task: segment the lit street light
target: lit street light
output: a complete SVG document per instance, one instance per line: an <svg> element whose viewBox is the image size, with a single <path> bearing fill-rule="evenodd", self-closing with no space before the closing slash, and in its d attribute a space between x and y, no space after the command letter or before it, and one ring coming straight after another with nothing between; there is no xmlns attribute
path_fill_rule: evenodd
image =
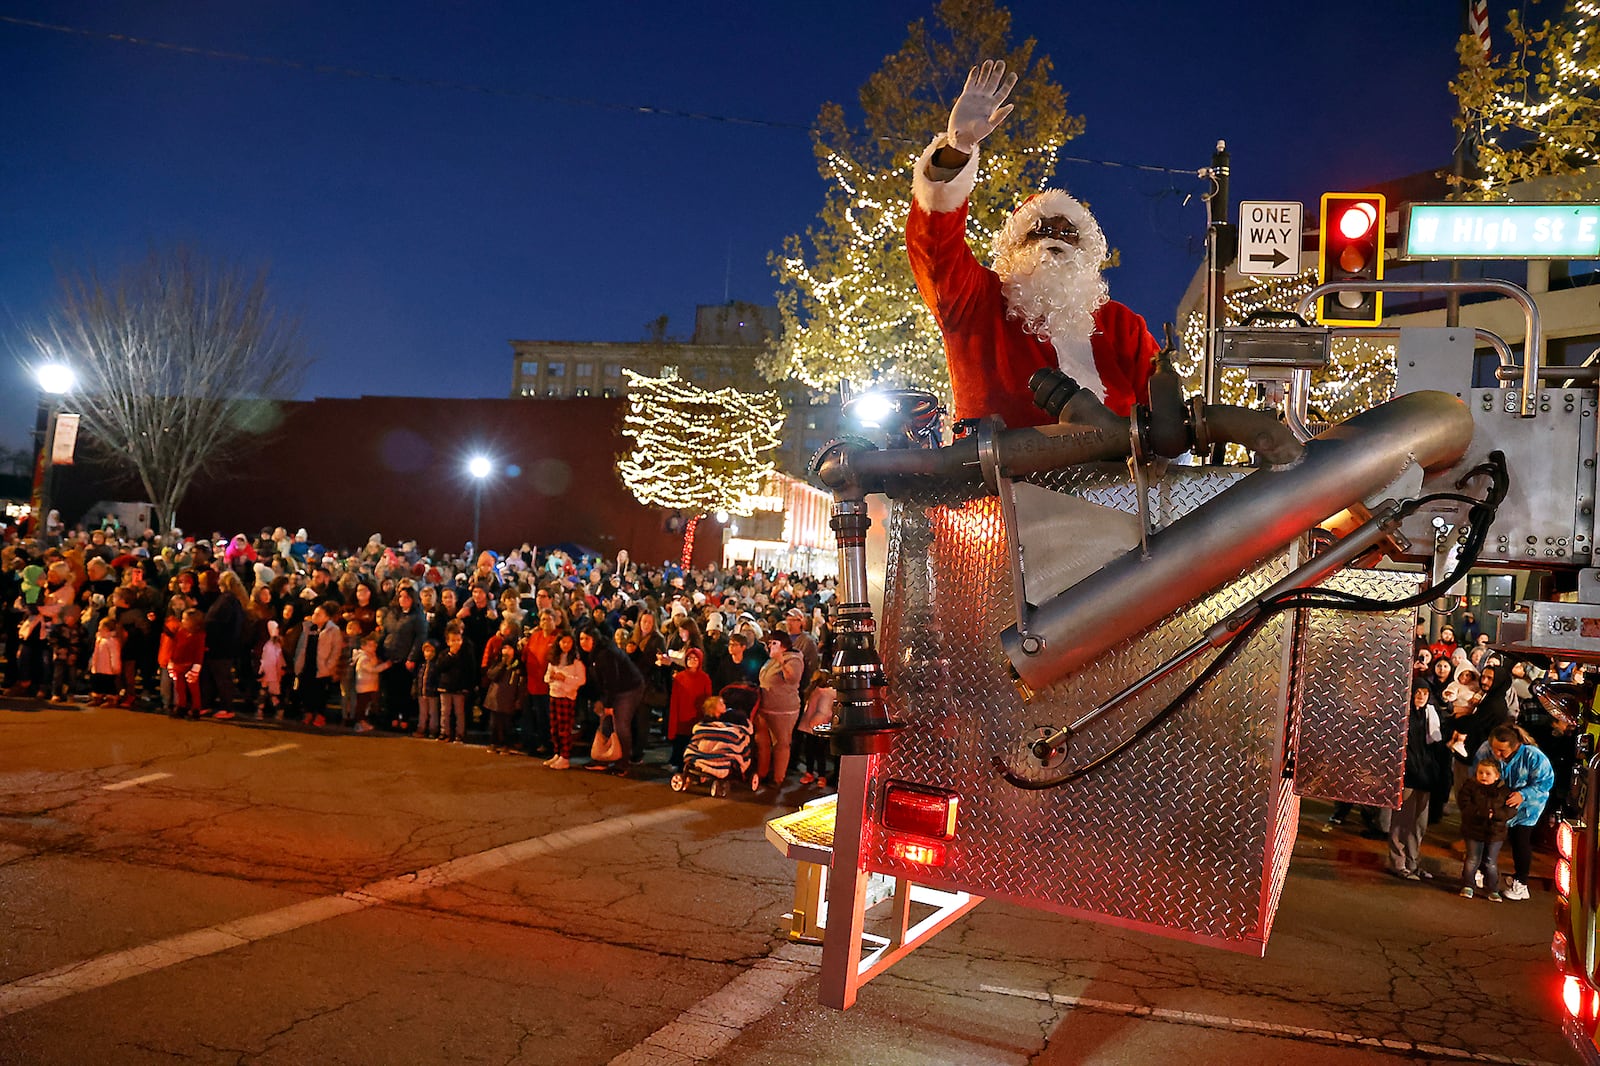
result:
<svg viewBox="0 0 1600 1066"><path fill-rule="evenodd" d="M474 481L474 502L472 544L475 553L481 550L479 538L480 532L481 497L484 480L488 477L492 469L491 461L483 456L475 456L468 462L468 471Z"/></svg>
<svg viewBox="0 0 1600 1066"><path fill-rule="evenodd" d="M34 378L40 390L39 414L35 424L39 439L39 450L36 458L30 506L35 540L41 549L46 546L46 520L49 510L49 487L58 418L59 398L73 390L76 385L76 376L71 367L63 363L53 362L35 367Z"/></svg>

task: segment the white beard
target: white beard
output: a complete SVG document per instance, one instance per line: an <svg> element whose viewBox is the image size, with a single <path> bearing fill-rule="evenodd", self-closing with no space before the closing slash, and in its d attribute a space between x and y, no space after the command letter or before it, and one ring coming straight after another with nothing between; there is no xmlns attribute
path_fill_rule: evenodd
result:
<svg viewBox="0 0 1600 1066"><path fill-rule="evenodd" d="M1050 341L1055 349L1060 369L1104 401L1106 391L1094 363L1090 341L1095 328L1093 313L1108 300L1108 288L1100 273L1098 257L1054 241L1033 241L1016 248L996 262L1007 306L1007 316L1019 319L1027 333ZM1066 248L1065 254L1055 255L1050 248Z"/></svg>

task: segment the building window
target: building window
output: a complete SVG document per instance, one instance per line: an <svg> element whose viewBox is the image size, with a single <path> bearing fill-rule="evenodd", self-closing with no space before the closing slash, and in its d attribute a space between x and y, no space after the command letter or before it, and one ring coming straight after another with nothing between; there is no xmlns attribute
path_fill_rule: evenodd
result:
<svg viewBox="0 0 1600 1066"><path fill-rule="evenodd" d="M523 360L521 363L520 373L523 378L532 378L537 376L539 372L539 364L538 360Z"/></svg>
<svg viewBox="0 0 1600 1066"><path fill-rule="evenodd" d="M621 377L621 366L617 363L605 363L603 371L605 378L615 379Z"/></svg>
<svg viewBox="0 0 1600 1066"><path fill-rule="evenodd" d="M575 364L576 376L580 378L589 378L593 376L594 364L589 362L579 362Z"/></svg>
<svg viewBox="0 0 1600 1066"><path fill-rule="evenodd" d="M548 378L562 378L565 376L566 364L562 361L552 361L547 364L546 373Z"/></svg>

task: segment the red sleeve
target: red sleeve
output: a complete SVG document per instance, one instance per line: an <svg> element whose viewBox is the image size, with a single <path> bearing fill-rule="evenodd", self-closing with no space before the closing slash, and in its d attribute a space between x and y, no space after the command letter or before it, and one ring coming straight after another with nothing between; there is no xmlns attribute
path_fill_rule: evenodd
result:
<svg viewBox="0 0 1600 1066"><path fill-rule="evenodd" d="M997 274L979 263L967 241L965 227L968 210L965 204L958 210L946 212L929 212L913 199L908 216L906 230L908 256L919 291L944 332L956 331L975 309L994 306L993 301L999 296L1000 284Z"/></svg>
<svg viewBox="0 0 1600 1066"><path fill-rule="evenodd" d="M1106 388L1105 405L1118 415L1128 416L1134 403L1148 404L1148 385L1159 349L1143 318L1120 303L1109 301L1095 313L1096 332L1091 341L1096 367Z"/></svg>

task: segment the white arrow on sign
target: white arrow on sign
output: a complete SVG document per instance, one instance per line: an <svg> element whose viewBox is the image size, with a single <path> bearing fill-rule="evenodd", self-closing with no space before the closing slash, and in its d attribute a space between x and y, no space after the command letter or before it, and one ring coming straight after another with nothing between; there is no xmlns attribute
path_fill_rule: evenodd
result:
<svg viewBox="0 0 1600 1066"><path fill-rule="evenodd" d="M1245 275L1265 275L1296 276L1301 270L1301 236L1303 225L1303 205L1297 202L1242 201L1240 205L1238 272Z"/></svg>

